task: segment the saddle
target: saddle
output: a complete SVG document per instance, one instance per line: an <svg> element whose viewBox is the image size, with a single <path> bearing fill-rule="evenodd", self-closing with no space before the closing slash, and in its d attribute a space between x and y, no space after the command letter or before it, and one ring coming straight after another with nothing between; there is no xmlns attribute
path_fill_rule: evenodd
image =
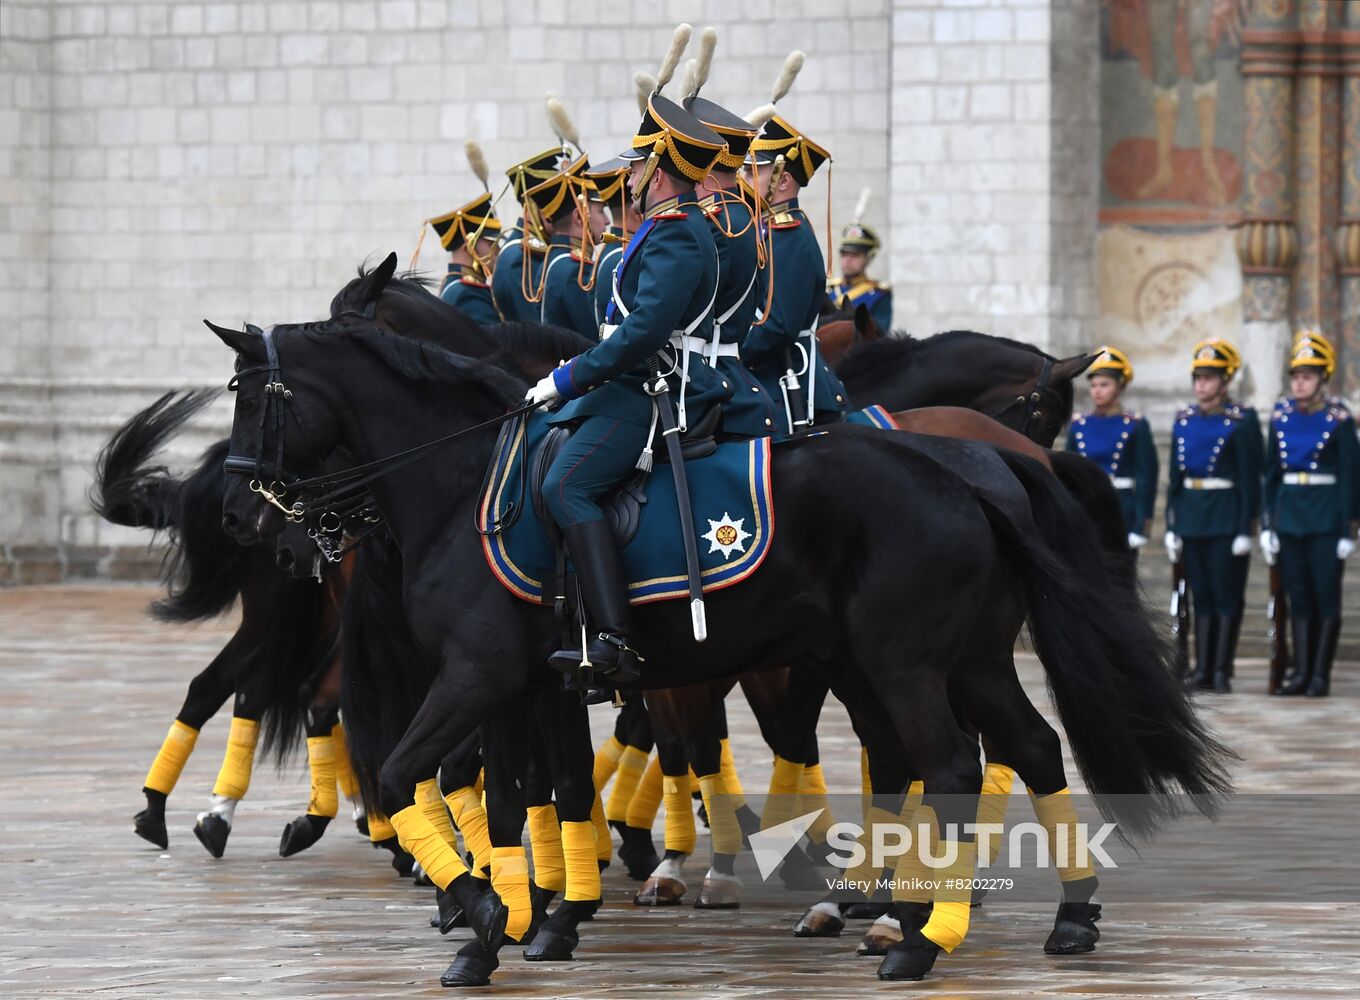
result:
<svg viewBox="0 0 1360 1000"><path fill-rule="evenodd" d="M549 512L543 497L543 485L548 470L570 437L570 429L554 426L530 457L529 474L530 498L536 515L547 533L554 548L560 549L563 544L560 529ZM635 536L640 522L642 505L647 504L646 487L647 473L639 470L601 504L606 522L610 525L616 543L622 550ZM721 408L713 405L704 417L681 435L681 456L686 461L696 460L713 454L717 448L717 436L721 422ZM655 461L669 462L668 449L659 440L653 447Z"/></svg>

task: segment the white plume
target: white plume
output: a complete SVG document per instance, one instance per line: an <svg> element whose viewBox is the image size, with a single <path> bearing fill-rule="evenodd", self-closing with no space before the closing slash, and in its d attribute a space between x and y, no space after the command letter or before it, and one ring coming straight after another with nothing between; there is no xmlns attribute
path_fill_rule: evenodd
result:
<svg viewBox="0 0 1360 1000"><path fill-rule="evenodd" d="M676 27L669 50L664 58L657 76L657 83L654 93L659 93L671 80L689 42L693 31L692 26L687 23L682 23Z"/></svg>
<svg viewBox="0 0 1360 1000"><path fill-rule="evenodd" d="M773 90L771 102L776 103L787 94L803 67L805 60L805 54L800 50L795 50L786 59L782 67Z"/></svg>

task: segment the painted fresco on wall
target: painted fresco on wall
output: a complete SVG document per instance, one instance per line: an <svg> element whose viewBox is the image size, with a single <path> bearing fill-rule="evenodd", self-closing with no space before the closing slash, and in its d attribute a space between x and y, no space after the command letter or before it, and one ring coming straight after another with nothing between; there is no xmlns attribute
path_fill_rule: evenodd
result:
<svg viewBox="0 0 1360 1000"><path fill-rule="evenodd" d="M1181 227L1230 222L1242 185L1243 89L1239 66L1245 0L1103 0L1101 28L1102 84L1102 222Z"/></svg>

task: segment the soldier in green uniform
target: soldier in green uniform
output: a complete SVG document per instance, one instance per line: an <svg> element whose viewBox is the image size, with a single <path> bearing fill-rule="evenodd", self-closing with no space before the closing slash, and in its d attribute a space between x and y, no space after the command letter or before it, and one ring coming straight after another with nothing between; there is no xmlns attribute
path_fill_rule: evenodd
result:
<svg viewBox="0 0 1360 1000"><path fill-rule="evenodd" d="M1173 563L1184 553L1186 576L1194 601L1196 662L1191 684L1228 693L1242 613L1252 534L1259 513L1263 444L1257 412L1228 398L1228 385L1240 366L1240 354L1230 342L1216 337L1196 344L1191 367L1196 403L1181 410L1175 418L1167 500L1166 548Z"/></svg>
<svg viewBox="0 0 1360 1000"><path fill-rule="evenodd" d="M815 331L825 292L826 277L821 250L809 219L798 204L798 193L831 154L776 114L750 146L749 182L769 208L762 222L771 265L761 270L757 283L757 313L752 328L741 343L740 356L781 410L780 431L788 434L818 423L842 420L847 409L846 390L819 355Z"/></svg>
<svg viewBox="0 0 1360 1000"><path fill-rule="evenodd" d="M662 371L674 369L672 404L680 427L700 419L730 394L703 354L712 334L712 313L718 282L716 249L695 191L724 145L721 138L677 105L654 92L626 157L634 161L629 185L645 219L618 267L617 289L601 332L601 342L554 371L531 389L528 399L539 404L567 403L551 420L573 428L573 435L546 473L542 494L553 517L561 527L575 567L591 627L586 652L600 674L618 684L638 679L638 656L628 646L629 606L620 556L600 506L602 499L635 471L643 451L652 447L656 426L655 400L644 391L651 359L659 360ZM549 661L563 671L573 671L582 658L582 650L562 650Z"/></svg>
<svg viewBox="0 0 1360 1000"><path fill-rule="evenodd" d="M526 191L526 198L533 203L537 214L551 231L544 267L539 318L542 322L571 329L586 337L595 337L598 332L589 282L594 266L590 258L596 233L603 233L606 224L603 207L587 197L593 183L584 174L590 164L583 154L560 173Z"/></svg>
<svg viewBox="0 0 1360 1000"><path fill-rule="evenodd" d="M1289 605L1293 637L1293 670L1274 694L1327 696L1340 630L1342 562L1354 551L1353 499L1356 487L1356 435L1351 413L1338 400L1327 395L1327 383L1335 368L1335 350L1320 332L1305 331L1295 338L1290 361L1290 394L1277 401L1271 417L1269 451L1264 487L1261 546L1269 564L1278 558Z"/></svg>
<svg viewBox="0 0 1360 1000"><path fill-rule="evenodd" d="M540 310L536 301L546 249L547 237L533 216L531 207L526 207L527 216L502 232L496 269L491 281L491 290L497 308L506 321L540 321ZM555 147L511 167L506 172L516 199L524 206L526 189L554 176L561 170L566 158L561 148ZM526 274L526 257L529 266Z"/></svg>
<svg viewBox="0 0 1360 1000"><path fill-rule="evenodd" d="M1158 460L1148 421L1139 414L1128 411L1120 403L1123 392L1133 380L1133 368L1127 357L1116 348L1105 346L1086 372L1094 409L1075 418L1069 429L1065 450L1080 453L1097 464L1109 476L1118 496L1130 547L1135 553L1148 542L1157 490Z"/></svg>
<svg viewBox="0 0 1360 1000"><path fill-rule="evenodd" d="M494 271L501 224L495 216L490 192L484 192L480 196L452 212L429 221L439 237L442 245L450 254L450 264L439 296L480 325L491 325L502 321L493 299L489 282Z"/></svg>
<svg viewBox="0 0 1360 1000"><path fill-rule="evenodd" d="M741 360L740 347L750 330L758 306L759 232L752 210L743 195L738 175L759 128L713 102L698 96L697 91L686 98L683 107L724 139L728 148L717 157L712 170L700 185L701 206L711 225L718 256L719 284L715 310L715 338L708 353L710 361L734 393L723 405L722 431L728 437L756 437L773 435L777 418L772 397Z"/></svg>
<svg viewBox="0 0 1360 1000"><path fill-rule="evenodd" d="M610 222L601 237L595 253L591 291L595 331L591 336L597 336L599 326L603 323L613 290L613 274L626 249L631 235L637 232L643 221L632 200L628 185L628 177L631 167L630 161L617 156L603 163L589 168L585 173L594 185L588 195L609 212Z"/></svg>
<svg viewBox="0 0 1360 1000"><path fill-rule="evenodd" d="M881 248L881 242L876 232L860 220L867 202L868 189L862 195L853 221L843 229L839 251L841 279L830 286L827 297L836 309L853 309L864 304L879 330L886 336L892 329L892 296L889 286L870 277L866 269Z"/></svg>

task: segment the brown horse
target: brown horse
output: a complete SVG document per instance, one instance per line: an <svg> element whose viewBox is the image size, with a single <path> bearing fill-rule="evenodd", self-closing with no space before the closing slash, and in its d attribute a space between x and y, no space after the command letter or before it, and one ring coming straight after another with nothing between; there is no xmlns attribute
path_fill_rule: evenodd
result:
<svg viewBox="0 0 1360 1000"><path fill-rule="evenodd" d="M867 307L860 305L852 311L844 310L827 314L820 323L817 330L818 350L825 362L833 368L850 349L858 343L878 340L887 335L887 331L881 330L871 317Z"/></svg>

